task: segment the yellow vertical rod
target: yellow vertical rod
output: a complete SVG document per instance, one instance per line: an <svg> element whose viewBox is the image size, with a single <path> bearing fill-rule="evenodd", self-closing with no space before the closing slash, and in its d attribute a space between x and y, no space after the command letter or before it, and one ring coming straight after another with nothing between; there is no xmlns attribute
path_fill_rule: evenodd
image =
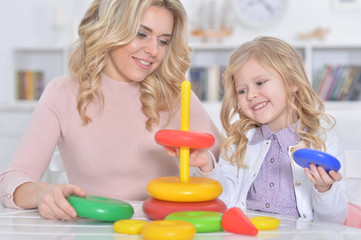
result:
<svg viewBox="0 0 361 240"><path fill-rule="evenodd" d="M189 131L190 127L190 103L191 89L191 85L189 81L183 81L181 87L181 125L180 129L183 131ZM184 182L188 182L189 180L189 147L180 147L180 181Z"/></svg>

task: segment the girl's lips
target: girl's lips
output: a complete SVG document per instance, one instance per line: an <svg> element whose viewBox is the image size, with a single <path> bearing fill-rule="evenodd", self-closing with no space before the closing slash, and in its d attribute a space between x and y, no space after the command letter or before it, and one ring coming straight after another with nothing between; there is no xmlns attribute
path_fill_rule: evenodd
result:
<svg viewBox="0 0 361 240"><path fill-rule="evenodd" d="M252 109L256 111L261 109L265 107L269 102L270 101L265 101L263 102L262 102L252 106Z"/></svg>
<svg viewBox="0 0 361 240"><path fill-rule="evenodd" d="M142 59L136 58L134 56L133 60L134 59L136 64L143 69L149 69L151 67L152 63L153 62Z"/></svg>

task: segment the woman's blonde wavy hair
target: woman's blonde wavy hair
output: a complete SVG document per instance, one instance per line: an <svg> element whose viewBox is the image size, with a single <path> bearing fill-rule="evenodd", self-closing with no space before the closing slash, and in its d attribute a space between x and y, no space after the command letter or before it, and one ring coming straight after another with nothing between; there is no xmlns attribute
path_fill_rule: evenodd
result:
<svg viewBox="0 0 361 240"><path fill-rule="evenodd" d="M168 51L161 65L140 84L142 111L148 118L145 125L146 129L151 131L154 125L159 124L159 111L169 111L169 119L174 111L173 108L179 103L181 82L185 80L185 74L190 64L190 57L191 49L188 44L188 29L187 16L182 4L179 0L95 0L85 14L79 26L78 32L79 38L74 44L74 48L70 55L68 63L70 72L79 82L80 86L79 90L77 107L81 118L86 125L92 120L86 115L87 105L97 97L101 102L102 106L105 104L103 94L100 88L100 75L107 61L110 51L116 47L130 43L136 36L139 30L142 17L147 9L151 6L163 7L167 9L172 13L174 20L172 38L169 44Z"/></svg>
<svg viewBox="0 0 361 240"><path fill-rule="evenodd" d="M242 45L234 51L229 61L229 66L223 75L225 95L221 109L221 121L227 137L221 147L221 154L227 160L238 165L238 167L245 167L243 161L247 147L248 141L246 134L251 128L259 128L261 124L250 119L242 112L238 104L237 93L235 87L234 75L248 60L252 59L264 66L274 69L281 77L283 81L286 94L286 100L290 118L297 116L300 121L297 127L296 132L303 142L305 147L326 151L325 143L321 136L320 132L323 133L328 129L333 127L336 119L324 113L324 107L323 103L313 90L305 72L302 60L298 53L287 43L279 39L271 37L260 37ZM230 150L231 145L237 145L235 152ZM295 85L298 90L294 94L294 90ZM323 123L329 123L325 128ZM292 119L290 119L290 124L292 123ZM295 94L295 97L291 96Z"/></svg>

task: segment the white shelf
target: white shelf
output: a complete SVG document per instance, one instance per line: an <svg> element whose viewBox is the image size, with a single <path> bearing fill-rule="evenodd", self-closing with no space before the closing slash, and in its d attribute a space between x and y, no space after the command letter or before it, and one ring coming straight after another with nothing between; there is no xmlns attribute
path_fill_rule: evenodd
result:
<svg viewBox="0 0 361 240"><path fill-rule="evenodd" d="M11 91L13 94L12 98L14 103L24 104L23 101L16 100L16 78L15 74L17 70L39 70L44 72L45 85L52 79L57 76L63 75L68 73L67 66L67 62L68 52L66 48L55 46L33 46L31 47L18 47L13 50L13 61L14 77ZM361 44L354 44L350 45L344 44L331 44L295 42L291 44L301 56L304 62L306 72L311 83L314 81L313 79L317 72L321 68L326 64L339 65L357 65L361 66ZM226 66L228 65L229 58L234 50L240 46L241 42L215 42L191 42L190 46L192 47L193 51L191 55L192 63L191 67Z"/></svg>

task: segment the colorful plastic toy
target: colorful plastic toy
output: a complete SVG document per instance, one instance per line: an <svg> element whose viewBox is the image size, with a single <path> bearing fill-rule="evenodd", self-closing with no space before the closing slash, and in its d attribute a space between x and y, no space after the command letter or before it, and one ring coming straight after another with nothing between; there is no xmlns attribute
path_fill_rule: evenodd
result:
<svg viewBox="0 0 361 240"><path fill-rule="evenodd" d="M159 144L165 146L182 147L186 147L200 149L207 149L214 145L215 140L213 136L207 133L202 133L189 131L175 130L159 130L155 135L155 141Z"/></svg>
<svg viewBox="0 0 361 240"><path fill-rule="evenodd" d="M333 156L327 153L317 150L313 149L309 149L303 148L304 149L299 149L294 152L293 154L293 158L296 163L300 166L304 168L308 167L309 169L309 164L313 163L317 166L322 166L325 170L327 172L330 170L338 171L339 170L341 166L339 161Z"/></svg>
<svg viewBox="0 0 361 240"><path fill-rule="evenodd" d="M115 232L123 234L140 234L142 229L144 225L148 223L147 221L135 219L128 219L124 220L120 220L116 221L113 225L113 230L114 228Z"/></svg>
<svg viewBox="0 0 361 240"><path fill-rule="evenodd" d="M147 192L154 198L165 201L184 202L197 202L208 201L216 199L222 192L222 188L221 184L217 181L209 178L195 177L191 177L185 182L181 181L179 177L162 177L151 180L148 184L147 187Z"/></svg>
<svg viewBox="0 0 361 240"><path fill-rule="evenodd" d="M166 216L165 220L177 220L186 221L191 223L195 226L197 234L198 233L202 233L213 232L222 231L221 220L222 222L222 214L218 212L206 211L185 211L181 212L176 212L172 213L167 216Z"/></svg>
<svg viewBox="0 0 361 240"><path fill-rule="evenodd" d="M224 231L240 234L249 235L253 236L257 235L258 231L257 229L240 208L234 207L227 210L227 211L223 213L222 221L221 223Z"/></svg>
<svg viewBox="0 0 361 240"><path fill-rule="evenodd" d="M258 230L272 230L277 228L280 224L280 220L274 217L262 216L258 216L256 217L250 217L249 219L254 225Z"/></svg>
<svg viewBox="0 0 361 240"><path fill-rule="evenodd" d="M204 133L190 132L190 108L191 86L189 81L183 81L181 88L181 123L180 130L160 130L155 135L155 140L159 145L168 146L179 147L180 159L180 176L161 177L151 180L147 186L147 192L152 197L143 203L143 210L149 219L162 219L168 214L180 210L186 211L191 205L193 210L202 210L206 208L208 203L218 198L222 192L222 187L219 182L209 178L199 177L189 177L189 158L190 148L202 149L206 149L212 146L215 140L212 135ZM225 206L223 202L219 199L217 207L222 211ZM171 202L166 205L165 202ZM204 202L204 208L202 205Z"/></svg>
<svg viewBox="0 0 361 240"><path fill-rule="evenodd" d="M196 232L196 229L193 224L185 221L171 220L159 220L157 221L149 222L143 226L141 233L142 237L146 240L191 240L194 236Z"/></svg>
<svg viewBox="0 0 361 240"><path fill-rule="evenodd" d="M223 201L219 199L203 202L172 202L159 200L152 198L148 198L143 204L143 211L147 217L153 220L159 220L163 219L168 215L175 212L186 211L210 211L222 213L226 211L227 208Z"/></svg>
<svg viewBox="0 0 361 240"><path fill-rule="evenodd" d="M115 199L96 196L88 195L84 198L72 195L67 198L68 201L73 207L76 211L78 216L86 218L96 219L97 220L113 222L118 220L125 219L129 219L134 215L134 210L132 206L127 202Z"/></svg>
<svg viewBox="0 0 361 240"><path fill-rule="evenodd" d="M162 145L180 147L180 177L173 176L169 177L157 178L149 182L147 186L148 193L154 198L165 201L188 202L209 201L217 198L221 194L222 190L221 184L214 180L208 178L196 177L189 178L189 148L210 148L214 143L214 139L211 135L202 133L190 132L190 107L191 85L189 81L183 81L181 87L181 127L180 131L174 130L161 130L155 134L155 140Z"/></svg>

